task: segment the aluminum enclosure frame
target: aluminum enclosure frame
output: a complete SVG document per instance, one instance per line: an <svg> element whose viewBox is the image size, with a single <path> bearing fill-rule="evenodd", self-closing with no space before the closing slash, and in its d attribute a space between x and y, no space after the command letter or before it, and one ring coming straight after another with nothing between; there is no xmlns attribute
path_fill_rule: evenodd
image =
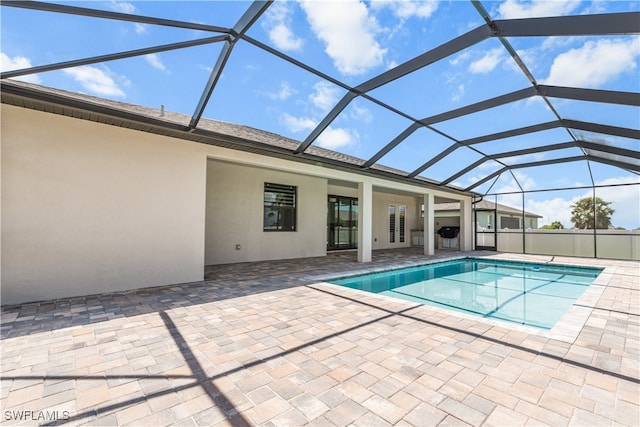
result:
<svg viewBox="0 0 640 427"><path fill-rule="evenodd" d="M245 42L344 89L346 93L290 155L294 158L303 156L322 133L352 101L360 97L410 121L410 125L359 166L363 170L374 169L383 163L385 157L420 128L451 141L451 145L410 172L398 172L396 178L414 183L423 173L458 149L463 147L474 151L481 157L471 164L462 166L454 173L436 184L444 189L477 194L475 190L481 184L508 172L517 181L513 171L521 168L580 161L586 161L590 173L589 162L603 163L617 167L636 175L640 175L638 164L640 151L615 147L578 137L574 131L578 130L640 140L640 128L623 128L603 123L580 122L563 117L551 104L547 98L559 98L605 104L640 107L640 95L636 93L582 88L540 85L507 39L517 37L615 35L640 34L640 12L602 14L499 20L492 20L480 1L472 0L472 4L484 20L484 24L446 42L368 80L355 86L351 86L250 37L247 33L271 5L273 0L252 2L233 28L213 25L35 1L5 1L0 6L18 8L202 31L216 34L209 37L68 61L42 65L0 73L0 80L37 73L139 56L154 53L222 42L223 48L217 59L185 131L199 133L198 124L237 43ZM420 119L374 97L369 92L385 85L490 38L498 39L532 85L526 88ZM533 97L540 97L552 111L556 120L460 140L434 127L437 123L479 112ZM567 142L552 144L541 143L536 147L493 154L487 154L474 145L556 128L565 129L568 138ZM519 164L506 161L510 157L522 154L576 148L582 155ZM451 185L457 178L475 169L487 161L497 162L501 168L464 189ZM435 181L424 176L431 184Z"/></svg>

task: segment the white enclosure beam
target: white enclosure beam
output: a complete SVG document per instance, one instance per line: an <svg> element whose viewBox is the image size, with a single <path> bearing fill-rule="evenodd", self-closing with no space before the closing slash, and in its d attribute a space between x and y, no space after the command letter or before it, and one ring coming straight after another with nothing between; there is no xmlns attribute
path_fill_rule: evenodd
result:
<svg viewBox="0 0 640 427"><path fill-rule="evenodd" d="M429 193L424 195L424 225L424 255L431 256L435 255L435 231L434 208L435 203L433 194Z"/></svg>
<svg viewBox="0 0 640 427"><path fill-rule="evenodd" d="M472 222L473 224L472 215L472 203L470 198L460 200L460 230L459 237L460 251L468 251L472 250L472 241L473 231Z"/></svg>
<svg viewBox="0 0 640 427"><path fill-rule="evenodd" d="M373 211L373 187L371 182L358 182L358 202L359 206L358 213L358 237L357 262L370 262L372 259L372 247Z"/></svg>

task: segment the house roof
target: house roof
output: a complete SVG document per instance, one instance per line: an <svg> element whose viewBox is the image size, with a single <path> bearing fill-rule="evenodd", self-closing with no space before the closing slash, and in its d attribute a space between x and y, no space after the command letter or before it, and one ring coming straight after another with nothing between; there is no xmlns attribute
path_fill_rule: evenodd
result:
<svg viewBox="0 0 640 427"><path fill-rule="evenodd" d="M496 209L497 213L518 215L521 216L523 212L521 209L517 209L506 205L492 202L488 200L482 200L474 204L474 209L485 210L491 210ZM459 211L460 207L460 202L453 202L449 203L435 203L434 208L435 212L442 211ZM542 216L537 214L526 211L523 211L526 217L542 218Z"/></svg>

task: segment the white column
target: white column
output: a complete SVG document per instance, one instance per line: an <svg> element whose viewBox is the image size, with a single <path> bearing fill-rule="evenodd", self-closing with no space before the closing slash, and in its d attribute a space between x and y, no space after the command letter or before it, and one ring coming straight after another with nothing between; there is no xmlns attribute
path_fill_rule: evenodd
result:
<svg viewBox="0 0 640 427"><path fill-rule="evenodd" d="M460 251L468 251L472 250L472 239L473 227L472 220L472 200L469 198L460 201L460 228L461 226L459 237Z"/></svg>
<svg viewBox="0 0 640 427"><path fill-rule="evenodd" d="M424 194L423 198L424 198L424 254L432 257L435 253L434 210L434 198L433 194Z"/></svg>
<svg viewBox="0 0 640 427"><path fill-rule="evenodd" d="M358 237L357 260L359 262L370 262L372 259L372 217L373 205L372 184L369 182L358 182Z"/></svg>

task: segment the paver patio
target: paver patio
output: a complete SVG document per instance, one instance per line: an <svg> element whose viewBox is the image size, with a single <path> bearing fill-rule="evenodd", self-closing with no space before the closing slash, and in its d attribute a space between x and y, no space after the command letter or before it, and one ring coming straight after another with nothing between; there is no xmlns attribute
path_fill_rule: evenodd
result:
<svg viewBox="0 0 640 427"><path fill-rule="evenodd" d="M563 320L568 328L545 333L488 321L322 283L322 279L331 274L425 263L428 258L413 249L375 252L373 262L359 265L353 252L330 254L323 258L238 264L209 267L204 282L52 301L2 308L2 425L353 425L367 426L410 425L640 425L640 329L640 264L635 262L476 252L472 254L497 258L602 266L607 268L586 296L575 303L575 313ZM462 254L439 251L437 258Z"/></svg>

